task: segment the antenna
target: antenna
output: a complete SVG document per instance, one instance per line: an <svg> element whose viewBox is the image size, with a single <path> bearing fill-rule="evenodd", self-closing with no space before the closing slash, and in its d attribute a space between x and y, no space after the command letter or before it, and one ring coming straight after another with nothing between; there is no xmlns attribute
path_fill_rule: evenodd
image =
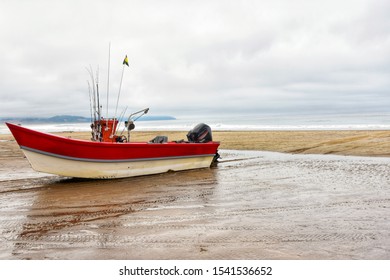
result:
<svg viewBox="0 0 390 280"><path fill-rule="evenodd" d="M112 126L112 131L114 131L114 125L116 117L118 105L121 91L121 89L123 78L125 65L129 66L128 65L127 54L123 63L121 78L119 88L117 100L116 105L114 117L113 128ZM113 137L113 134L112 135Z"/></svg>

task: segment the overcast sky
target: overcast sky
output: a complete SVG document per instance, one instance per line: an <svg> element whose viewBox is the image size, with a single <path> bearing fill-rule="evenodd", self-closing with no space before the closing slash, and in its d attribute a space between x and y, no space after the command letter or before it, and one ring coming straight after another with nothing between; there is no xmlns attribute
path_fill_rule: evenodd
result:
<svg viewBox="0 0 390 280"><path fill-rule="evenodd" d="M300 113L388 112L390 107L390 0L241 0L233 1L193 0L137 0L40 1L0 0L0 117L25 116L50 116L62 114L90 116L86 66L99 67L101 101L106 105L108 48L111 41L110 115L114 114L124 56L128 54L130 66L125 68L119 110L129 105L129 111L150 107L150 113L180 116L201 114Z"/></svg>

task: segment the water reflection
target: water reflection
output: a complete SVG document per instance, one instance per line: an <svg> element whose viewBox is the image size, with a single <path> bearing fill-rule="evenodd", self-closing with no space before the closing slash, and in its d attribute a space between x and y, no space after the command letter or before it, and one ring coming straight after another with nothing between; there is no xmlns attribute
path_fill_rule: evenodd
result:
<svg viewBox="0 0 390 280"><path fill-rule="evenodd" d="M190 208L204 207L208 202L208 197L213 194L213 190L216 185L216 169L204 169L133 178L110 180L60 179L58 177L47 180L34 188L26 190L33 199L18 233L14 238L13 255L24 258L42 258L39 252L44 252L49 249L84 248L95 249L119 246L125 243L131 242L131 237L123 233L123 228L136 228L140 223L145 224L154 214L152 210L171 209ZM145 219L131 216L135 213L146 215Z"/></svg>

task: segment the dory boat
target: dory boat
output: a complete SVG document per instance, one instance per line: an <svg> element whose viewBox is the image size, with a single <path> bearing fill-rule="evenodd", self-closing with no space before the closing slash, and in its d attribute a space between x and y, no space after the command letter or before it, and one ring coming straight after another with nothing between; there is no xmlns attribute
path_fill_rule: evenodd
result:
<svg viewBox="0 0 390 280"><path fill-rule="evenodd" d="M176 141L168 142L165 136L157 137L149 142L127 142L124 136L112 136L112 131L116 130L117 121L102 119L94 123L95 127L100 125L102 134L99 141L73 139L37 131L18 125L6 123L23 152L33 168L37 171L70 177L107 179L112 178L119 178L155 174L171 171L177 171L201 168L208 168L217 159L219 142L211 141L211 131L207 125L201 124L196 127L187 135L189 141Z"/></svg>
<svg viewBox="0 0 390 280"><path fill-rule="evenodd" d="M88 69L92 83L88 83L90 99L92 137L90 141L68 138L29 129L19 125L6 123L23 152L33 168L37 171L70 177L87 178L119 178L155 174L171 171L177 171L208 167L219 158L217 151L219 143L212 140L212 133L210 127L205 124L199 124L187 134L188 141L173 141L169 142L166 136L159 136L148 142L130 142L130 131L135 128L134 122L149 111L149 108L131 114L125 123L122 132L118 135L118 120L116 116L125 65L129 66L127 54L123 62L122 75L114 117L105 119L101 115L101 110L98 80L94 75L92 69ZM107 87L107 101L109 94L109 87ZM127 129L127 137L122 133Z"/></svg>

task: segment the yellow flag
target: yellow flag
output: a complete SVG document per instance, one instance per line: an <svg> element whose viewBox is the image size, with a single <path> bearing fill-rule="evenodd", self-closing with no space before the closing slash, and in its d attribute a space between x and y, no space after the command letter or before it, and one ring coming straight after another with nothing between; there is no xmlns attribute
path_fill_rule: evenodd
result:
<svg viewBox="0 0 390 280"><path fill-rule="evenodd" d="M126 54L124 61L123 60L123 65L125 65L129 66L128 58Z"/></svg>

